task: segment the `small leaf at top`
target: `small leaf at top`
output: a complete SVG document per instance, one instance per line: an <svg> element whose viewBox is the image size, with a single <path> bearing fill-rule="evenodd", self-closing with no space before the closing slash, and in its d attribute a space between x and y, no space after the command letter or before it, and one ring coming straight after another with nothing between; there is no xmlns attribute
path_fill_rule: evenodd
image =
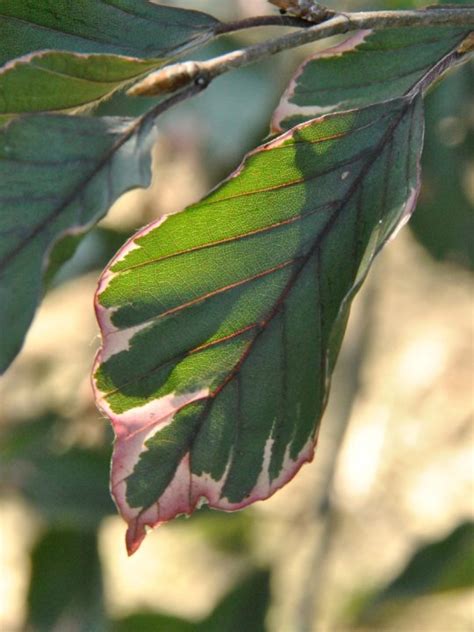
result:
<svg viewBox="0 0 474 632"><path fill-rule="evenodd" d="M0 0L0 64L4 64L0 69L0 124L12 116L22 113L78 108L100 100L161 65L168 59L184 49L204 43L212 36L219 21L201 12L158 6L143 0L86 0L79 3L67 3L62 0L22 1Z"/></svg>
<svg viewBox="0 0 474 632"><path fill-rule="evenodd" d="M95 304L103 341L93 374L98 406L111 418L116 435L111 478L112 492L122 515L128 523L127 544L129 552L135 551L145 535L145 527L157 525L182 513L190 513L203 499L213 508L235 510L271 495L294 476L303 463L312 459L320 419L327 400L329 383L353 296L362 281L377 250L413 210L419 186L419 163L423 130L422 107L420 96L396 100L357 111L325 116L299 126L249 154L234 174L202 201L139 232L119 252L102 275Z"/></svg>
<svg viewBox="0 0 474 632"><path fill-rule="evenodd" d="M436 65L441 64L446 57L453 53L469 33L469 29L446 27L409 27L377 31L360 31L340 44L320 52L304 61L297 71L282 98L272 120L272 127L277 133L304 121L326 113L357 108L408 94L413 88L418 89L418 84Z"/></svg>
<svg viewBox="0 0 474 632"><path fill-rule="evenodd" d="M157 135L151 118L144 117L140 119L75 117L43 114L12 120L0 129L0 373L4 371L18 352L42 294L44 276L47 272L49 255L54 244L64 236L83 233L102 217L117 198L131 187L148 186L150 179L150 148Z"/></svg>

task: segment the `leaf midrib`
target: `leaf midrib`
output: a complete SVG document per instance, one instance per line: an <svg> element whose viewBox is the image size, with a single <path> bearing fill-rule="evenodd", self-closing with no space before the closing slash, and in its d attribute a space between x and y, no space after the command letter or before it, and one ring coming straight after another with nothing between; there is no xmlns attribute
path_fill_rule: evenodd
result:
<svg viewBox="0 0 474 632"><path fill-rule="evenodd" d="M372 156L363 167L344 197L335 208L324 227L316 238L314 243L306 255L292 259L292 263L301 260L300 264L293 273L266 317L253 324L249 329L256 328L257 332L236 364L217 388L202 399L214 399L219 393L239 372L240 368L250 354L257 340L267 328L280 309L305 266L309 262L336 221L340 217L340 213L349 202L353 194L358 191L359 184L380 154L380 150L385 144L387 140L403 118L414 101L407 99L405 104L401 109L398 116L388 128L378 143L371 152ZM164 367L160 365L127 382L127 386L136 383ZM185 357L203 349L206 345L201 345L178 356L178 358ZM103 395L104 399L119 391L126 385L122 385ZM207 346L215 346L224 340L217 340ZM177 409L174 414L189 405L189 403ZM206 299L202 297L195 302Z"/></svg>

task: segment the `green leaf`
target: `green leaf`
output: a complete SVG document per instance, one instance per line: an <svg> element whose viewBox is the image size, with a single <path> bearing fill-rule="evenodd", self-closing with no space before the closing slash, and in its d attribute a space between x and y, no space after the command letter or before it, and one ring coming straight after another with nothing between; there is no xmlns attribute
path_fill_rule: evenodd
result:
<svg viewBox="0 0 474 632"><path fill-rule="evenodd" d="M103 99L141 75L160 66L162 62L158 60L144 60L107 55L83 55L59 52L42 52L15 60L0 70L0 125L16 114L62 110L85 106Z"/></svg>
<svg viewBox="0 0 474 632"><path fill-rule="evenodd" d="M9 62L0 69L0 124L16 114L76 108L101 100L135 79L160 66L168 59L184 49L203 43L213 35L220 22L204 13L158 6L143 0L85 0L72 4L63 0L22 1L0 0L0 65Z"/></svg>
<svg viewBox="0 0 474 632"><path fill-rule="evenodd" d="M103 607L101 567L97 549L96 534L67 529L50 529L33 549L31 561L31 578L28 593L28 629L37 632L65 629L76 630L80 632L103 631L107 629Z"/></svg>
<svg viewBox="0 0 474 632"><path fill-rule="evenodd" d="M0 434L0 449L2 456L0 464L0 479L2 483L27 499L48 521L56 526L93 531L104 517L113 513L114 508L105 485L108 476L109 450L101 448L89 449L74 447L66 450L58 439L64 431L65 421L52 413L44 417L7 426Z"/></svg>
<svg viewBox="0 0 474 632"><path fill-rule="evenodd" d="M275 131L282 131L304 121L326 113L362 107L408 94L438 64L442 65L447 57L454 51L470 32L465 29L442 27L410 27L373 32L369 30L360 31L339 45L325 50L307 59L296 72L273 117L272 126Z"/></svg>
<svg viewBox="0 0 474 632"><path fill-rule="evenodd" d="M206 40L219 22L214 18L201 12L160 6L146 0L84 0L72 3L68 0L0 0L0 64L35 51L44 50L56 50L80 53L109 53L140 58L155 58L164 57Z"/></svg>
<svg viewBox="0 0 474 632"><path fill-rule="evenodd" d="M101 278L96 309L103 339L94 376L98 404L114 425L116 440L112 468L112 491L122 515L128 523L127 544L132 553L144 537L146 525L156 525L181 513L190 513L204 499L213 507L231 511L267 497L291 479L303 463L312 459L318 426L327 398L329 381L353 297L378 249L413 210L417 194L423 127L421 98L401 99L356 111L330 115L299 126L248 155L238 170L203 201L136 234L119 252Z"/></svg>
<svg viewBox="0 0 474 632"><path fill-rule="evenodd" d="M435 259L453 261L474 270L474 244L472 238L474 231L474 219L472 197L469 192L470 174L474 152L474 126L472 122L472 104L474 100L474 68L472 64L466 64L446 78L426 99L426 128L425 147L422 160L423 184L417 209L410 226L418 240Z"/></svg>
<svg viewBox="0 0 474 632"><path fill-rule="evenodd" d="M221 632L225 630L225 632L262 632L266 630L265 620L270 602L270 576L267 570L256 570L246 577L231 590L224 597L207 618L196 622L191 622L187 620L158 613L137 613L116 622L112 625L112 632Z"/></svg>
<svg viewBox="0 0 474 632"><path fill-rule="evenodd" d="M220 632L224 630L228 632L263 632L267 629L265 623L266 616L270 603L270 573L265 570L257 570L247 577L225 596L208 618L200 623L197 632Z"/></svg>
<svg viewBox="0 0 474 632"><path fill-rule="evenodd" d="M358 615L358 621L363 623L379 625L386 616L391 616L415 598L462 589L471 589L474 583L474 523L467 522L457 526L454 530L438 541L427 543L416 550L405 566L395 578L384 588L366 602Z"/></svg>
<svg viewBox="0 0 474 632"><path fill-rule="evenodd" d="M135 119L111 118L86 118L44 114L13 120L0 130L0 331L8 333L0 338L0 373L6 368L21 348L23 340L43 291L43 277L47 270L49 253L56 242L64 236L84 232L100 219L119 196L130 188L149 185L150 179L150 148L156 136L152 116Z"/></svg>
<svg viewBox="0 0 474 632"><path fill-rule="evenodd" d="M101 520L112 513L114 508L107 490L108 465L109 457L108 452L72 448L63 454L56 454L46 449L43 454L29 459L18 459L16 466L24 464L25 468L16 481L18 488L23 494L49 521L61 526L73 526L85 531L93 531Z"/></svg>

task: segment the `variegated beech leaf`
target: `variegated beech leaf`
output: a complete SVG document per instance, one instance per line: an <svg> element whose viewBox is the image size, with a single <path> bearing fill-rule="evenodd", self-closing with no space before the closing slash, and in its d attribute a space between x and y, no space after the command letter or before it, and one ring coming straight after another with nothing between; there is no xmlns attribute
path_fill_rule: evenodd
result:
<svg viewBox="0 0 474 632"><path fill-rule="evenodd" d="M73 3L68 0L0 0L0 65L8 60L41 50L54 50L84 53L120 54L139 58L162 57L182 49L205 38L218 22L215 18L198 11L162 6L150 0L82 0Z"/></svg>
<svg viewBox="0 0 474 632"><path fill-rule="evenodd" d="M17 114L77 108L99 101L137 78L162 65L181 51L204 43L214 35L220 24L218 20L202 12L156 5L148 0L82 0L74 2L67 0L0 0L0 124Z"/></svg>
<svg viewBox="0 0 474 632"><path fill-rule="evenodd" d="M203 500L215 509L236 510L271 495L293 477L303 463L312 460L320 419L327 400L329 383L353 297L379 248L411 214L417 197L423 129L421 96L414 96L343 113L331 114L302 124L250 153L239 168L207 197L183 211L145 228L126 243L102 274L96 298L96 310L103 340L93 372L97 403L112 422L116 436L111 475L112 494L128 526L127 546L130 553L136 550L145 535L145 528L193 511Z"/></svg>
<svg viewBox="0 0 474 632"><path fill-rule="evenodd" d="M136 186L148 186L150 182L150 151L157 134L152 117L146 116L136 119L114 117L106 118L75 117L63 115L40 114L13 120L0 129L0 332L0 374L4 371L19 351L44 289L44 282L55 247L64 236L80 235L92 227L107 211L113 202L126 191Z"/></svg>
<svg viewBox="0 0 474 632"><path fill-rule="evenodd" d="M282 98L272 120L272 126L275 131L280 132L306 120L331 112L363 107L392 98L400 97L420 88L432 71L438 77L444 69L450 66L463 56L457 49L470 32L469 28L442 27L412 27L375 31L367 30L359 31L340 44L317 53L305 60L297 70Z"/></svg>

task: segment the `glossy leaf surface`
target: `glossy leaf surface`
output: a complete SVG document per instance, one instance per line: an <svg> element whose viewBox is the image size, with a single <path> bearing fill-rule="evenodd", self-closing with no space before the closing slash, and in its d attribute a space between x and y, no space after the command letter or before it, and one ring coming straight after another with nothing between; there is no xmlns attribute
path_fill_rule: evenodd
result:
<svg viewBox="0 0 474 632"><path fill-rule="evenodd" d="M0 0L0 64L5 64L0 70L0 123L18 113L58 110L80 107L100 100L147 72L158 67L181 50L208 41L219 22L204 13L160 6L144 0L87 0L76 3L54 0L21 0Z"/></svg>
<svg viewBox="0 0 474 632"><path fill-rule="evenodd" d="M112 467L112 492L128 527L127 542L129 552L136 550L145 534L145 526L158 524L182 513L189 513L204 499L214 508L233 510L267 497L293 477L303 463L312 459L319 421L327 399L329 381L348 315L350 302L378 249L413 210L419 186L419 162L423 130L421 98L398 100L352 112L330 115L301 125L248 155L239 169L203 201L142 230L123 247L102 276L97 296L97 312L103 339L94 378L99 406L111 419L117 436Z"/></svg>
<svg viewBox="0 0 474 632"><path fill-rule="evenodd" d="M54 244L63 236L84 232L104 215L115 199L130 188L148 185L150 180L150 148L156 136L151 119L86 118L57 115L37 115L12 121L0 130L0 330L2 334L0 342L0 372L6 368L19 350L43 291L43 279L48 267L48 256Z"/></svg>
<svg viewBox="0 0 474 632"><path fill-rule="evenodd" d="M326 113L362 107L408 94L413 88L418 89L419 84L438 64L442 65L445 58L452 53L469 34L469 30L444 27L429 27L421 28L411 27L374 32L369 30L361 31L337 46L325 50L307 59L296 72L273 117L272 125L275 131L282 131L304 121Z"/></svg>

